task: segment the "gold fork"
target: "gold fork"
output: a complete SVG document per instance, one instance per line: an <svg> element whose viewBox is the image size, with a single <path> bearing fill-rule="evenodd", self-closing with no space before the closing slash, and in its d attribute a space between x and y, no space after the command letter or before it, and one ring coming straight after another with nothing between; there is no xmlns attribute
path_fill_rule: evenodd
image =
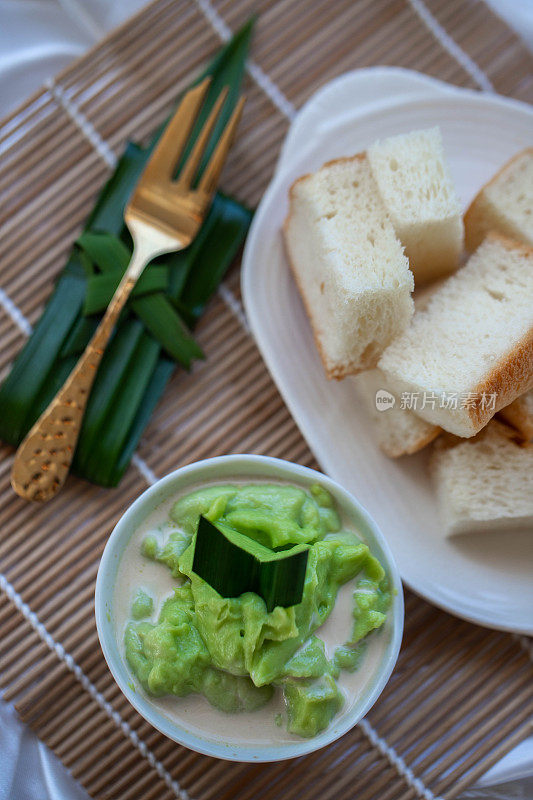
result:
<svg viewBox="0 0 533 800"><path fill-rule="evenodd" d="M240 99L198 181L194 182L211 134L227 95L227 88L221 92L198 136L176 180L172 176L188 141L209 85L208 77L184 96L174 116L167 126L137 185L123 215L134 243L132 258L98 327L82 356L63 386L23 440L16 453L11 476L12 486L19 495L27 500L48 501L59 491L69 472L91 388L106 346L118 318L145 266L156 256L186 248L195 237L210 205L219 176L241 115L244 99Z"/></svg>

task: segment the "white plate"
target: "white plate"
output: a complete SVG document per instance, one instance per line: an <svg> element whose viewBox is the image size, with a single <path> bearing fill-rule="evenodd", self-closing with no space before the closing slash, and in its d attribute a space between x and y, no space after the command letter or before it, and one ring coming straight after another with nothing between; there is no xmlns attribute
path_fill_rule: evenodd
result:
<svg viewBox="0 0 533 800"><path fill-rule="evenodd" d="M339 76L319 89L303 106L292 123L282 146L277 167L278 171L295 157L302 146L322 129L330 125L333 117L337 119L347 114L351 116L360 115L363 108L365 113L375 106L380 107L384 101L389 105L392 100L396 103L414 99L456 92L456 88L424 74L397 67L382 67L376 66L349 72Z"/></svg>
<svg viewBox="0 0 533 800"><path fill-rule="evenodd" d="M362 71L335 81L330 94L324 90L307 104L290 133L277 172L258 209L245 248L242 279L243 296L250 325L263 356L291 412L323 469L353 493L375 518L391 546L403 578L411 588L435 604L455 614L488 627L533 634L533 536L525 532L501 537L491 534L445 540L437 515L434 496L427 476L427 452L396 461L384 457L376 446L364 410L360 408L352 381L329 382L325 379L306 316L283 255L280 229L287 210L287 190L294 179L329 159L361 151L377 138L435 125L441 128L448 160L462 202L465 206L481 186L513 154L532 143L533 113L527 105L507 99L458 89L400 70L391 70L391 85L387 86L386 68ZM366 73L366 87L360 74Z"/></svg>

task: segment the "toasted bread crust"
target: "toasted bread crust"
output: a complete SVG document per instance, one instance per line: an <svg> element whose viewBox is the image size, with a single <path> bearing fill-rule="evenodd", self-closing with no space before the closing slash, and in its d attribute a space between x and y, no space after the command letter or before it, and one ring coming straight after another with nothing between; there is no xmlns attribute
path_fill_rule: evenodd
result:
<svg viewBox="0 0 533 800"><path fill-rule="evenodd" d="M493 433L498 433L517 445L526 446L516 430L500 420L493 419L477 433L471 437L466 438L457 436L448 432L444 432L433 445L434 451L445 450L450 449L465 442L472 443L476 443L482 441Z"/></svg>
<svg viewBox="0 0 533 800"><path fill-rule="evenodd" d="M362 152L351 156L339 157L324 163L317 172L326 167L327 167L342 163L349 163L358 160L367 160L366 153ZM288 192L289 196L289 200L292 200L294 196L294 190L297 185L313 177L315 173L306 173L295 180L294 180L290 187ZM284 222L284 230L287 224L293 214L290 210Z"/></svg>
<svg viewBox="0 0 533 800"><path fill-rule="evenodd" d="M533 440L533 416L524 408L520 402L520 398L519 398L508 406L501 409L497 416L502 420L509 424L527 441Z"/></svg>
<svg viewBox="0 0 533 800"><path fill-rule="evenodd" d="M421 414L426 420L439 424L445 429L458 433L463 438L470 438L480 431L497 412L533 387L533 323L528 329L525 323L523 336L492 366L482 375L477 384L466 387L472 399L471 403L453 411L443 409L437 414ZM511 253L524 255L529 261L533 260L533 247L492 232L487 236L487 240L497 243ZM415 379L404 379L395 377L394 371L388 370L382 359L378 365L397 389L410 391L421 388L414 385ZM491 408L490 396L496 394L495 407Z"/></svg>
<svg viewBox="0 0 533 800"><path fill-rule="evenodd" d="M316 326L313 313L305 294L303 285L297 270L294 265L288 244L288 230L293 214L291 207L291 202L294 197L294 190L297 185L313 176L313 173L306 173L294 181L289 189L289 212L286 217L283 226L283 236L284 248L289 266L303 302L306 313L310 323L315 343L324 367L325 372L328 379L341 380L347 376L357 374L369 367L356 368L349 363L333 364L328 360L321 342L320 331ZM324 163L321 168L340 163L347 163L356 160L366 160L366 153L359 153L350 157L340 157Z"/></svg>
<svg viewBox="0 0 533 800"><path fill-rule="evenodd" d="M476 430L482 428L496 413L509 404L519 396L533 388L533 327L506 357L501 360L473 390L478 398L475 403L469 410L469 416ZM495 408L490 411L481 407L483 394L487 396L496 394Z"/></svg>
<svg viewBox="0 0 533 800"><path fill-rule="evenodd" d="M314 341L323 365L328 380L341 380L346 376L355 374L361 370L356 370L348 363L332 365L326 356L320 337L320 332L315 323L314 316L312 310L305 294L301 280L292 260L287 240L287 228L290 221L291 214L289 213L283 225L283 236L284 248L289 267L296 284L306 312L312 330Z"/></svg>
<svg viewBox="0 0 533 800"><path fill-rule="evenodd" d="M485 227L483 223L483 218L486 212L483 206L487 203L485 193L487 188L494 184L509 168L515 162L527 154L533 156L533 146L522 150L505 163L485 185L480 190L471 202L464 216L465 238L465 245L468 251L474 251L483 239L483 232Z"/></svg>
<svg viewBox="0 0 533 800"><path fill-rule="evenodd" d="M382 443L379 444L380 448L384 454L391 458L398 458L407 455L411 455L421 450L439 437L443 430L437 426L434 426L433 430L429 431L425 436L421 436L417 441L417 442L409 447L399 448L390 447Z"/></svg>
<svg viewBox="0 0 533 800"><path fill-rule="evenodd" d="M530 245L522 241L495 231L490 231L485 238L486 240L498 242L504 246L508 250L518 251L526 257L533 257L533 245Z"/></svg>
<svg viewBox="0 0 533 800"><path fill-rule="evenodd" d="M522 394L533 388L533 326L512 351L499 361L487 375L473 390L479 398L469 411L469 416L477 430L483 427L495 414ZM494 232L490 232L486 238L499 243L509 250L518 251L528 258L533 258L533 247L526 244ZM483 393L489 395L496 393L495 409L489 412L481 407L481 397Z"/></svg>

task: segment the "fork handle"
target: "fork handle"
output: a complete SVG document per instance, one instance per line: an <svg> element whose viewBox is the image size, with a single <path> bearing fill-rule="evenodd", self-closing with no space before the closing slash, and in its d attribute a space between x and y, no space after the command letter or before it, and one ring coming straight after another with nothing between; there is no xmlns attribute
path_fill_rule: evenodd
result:
<svg viewBox="0 0 533 800"><path fill-rule="evenodd" d="M11 475L11 483L14 490L24 499L43 502L52 498L60 489L67 477L74 454L90 392L102 357L116 322L130 295L142 268L135 256L115 292L105 313L83 354L62 387L28 433L16 452ZM134 262L136 268L132 276Z"/></svg>

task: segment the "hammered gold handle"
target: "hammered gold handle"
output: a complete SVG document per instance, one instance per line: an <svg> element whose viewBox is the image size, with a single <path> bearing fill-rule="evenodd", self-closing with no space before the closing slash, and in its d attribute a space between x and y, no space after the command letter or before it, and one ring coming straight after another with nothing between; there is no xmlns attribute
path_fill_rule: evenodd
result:
<svg viewBox="0 0 533 800"><path fill-rule="evenodd" d="M85 410L96 373L112 331L136 281L134 277L125 275L118 287L100 323L82 356L63 386L31 429L21 444L16 454L11 475L11 483L14 490L24 499L43 502L52 498L60 489L67 477L74 454Z"/></svg>

